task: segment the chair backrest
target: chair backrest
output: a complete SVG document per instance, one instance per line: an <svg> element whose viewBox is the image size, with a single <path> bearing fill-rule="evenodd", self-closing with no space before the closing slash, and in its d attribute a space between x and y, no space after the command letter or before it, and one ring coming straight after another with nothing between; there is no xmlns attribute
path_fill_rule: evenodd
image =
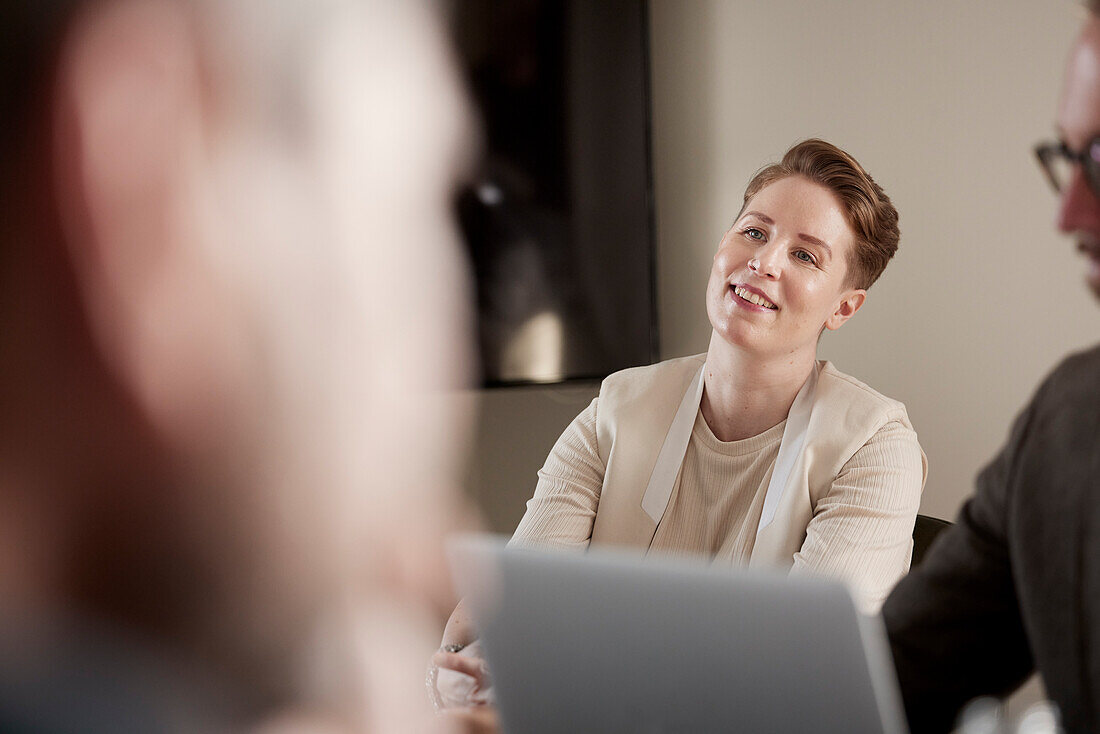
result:
<svg viewBox="0 0 1100 734"><path fill-rule="evenodd" d="M919 565L938 534L953 524L945 520L929 516L917 514L913 534L914 543L911 567Z"/></svg>

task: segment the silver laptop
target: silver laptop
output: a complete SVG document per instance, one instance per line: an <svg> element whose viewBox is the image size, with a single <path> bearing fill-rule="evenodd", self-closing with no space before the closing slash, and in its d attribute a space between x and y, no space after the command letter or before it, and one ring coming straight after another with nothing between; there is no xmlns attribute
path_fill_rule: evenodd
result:
<svg viewBox="0 0 1100 734"><path fill-rule="evenodd" d="M724 732L901 734L906 731L893 669L880 619L860 616L846 587L834 582L753 571L721 569L698 562L597 551L584 554L509 549L502 538L468 535L451 544L451 560L456 583L478 623L505 734Z"/></svg>

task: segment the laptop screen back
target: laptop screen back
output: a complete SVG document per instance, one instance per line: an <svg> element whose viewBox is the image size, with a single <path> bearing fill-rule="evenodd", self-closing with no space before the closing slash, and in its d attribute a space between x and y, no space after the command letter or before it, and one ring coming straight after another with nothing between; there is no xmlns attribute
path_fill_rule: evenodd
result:
<svg viewBox="0 0 1100 734"><path fill-rule="evenodd" d="M504 548L503 540L467 537L451 549L456 579L478 622L505 733L514 734L549 732L904 732L900 701L879 620L860 617L847 590L839 583L752 571L721 569L695 562L602 552L552 553Z"/></svg>

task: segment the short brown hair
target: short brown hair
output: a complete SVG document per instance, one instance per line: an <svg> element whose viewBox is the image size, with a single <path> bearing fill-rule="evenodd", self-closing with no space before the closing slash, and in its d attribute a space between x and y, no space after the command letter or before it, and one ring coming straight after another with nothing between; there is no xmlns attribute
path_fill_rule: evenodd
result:
<svg viewBox="0 0 1100 734"><path fill-rule="evenodd" d="M819 139L808 139L797 144L787 151L780 163L767 166L756 173L746 188L742 210L751 198L766 186L789 176L802 176L832 191L840 201L849 225L856 235L855 247L849 257L847 283L866 290L875 282L897 250L900 238L898 214L889 197L852 156L834 145Z"/></svg>

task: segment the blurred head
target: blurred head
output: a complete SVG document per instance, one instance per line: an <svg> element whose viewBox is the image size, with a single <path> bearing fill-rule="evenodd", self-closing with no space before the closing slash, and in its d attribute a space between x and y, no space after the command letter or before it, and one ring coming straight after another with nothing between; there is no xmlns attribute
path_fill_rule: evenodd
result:
<svg viewBox="0 0 1100 734"><path fill-rule="evenodd" d="M787 354L800 350L814 350L821 331L838 329L861 308L869 288L898 247L897 213L886 195L850 155L821 140L807 140L790 149L781 162L764 168L750 180L738 218L724 236L715 257L707 297L708 311L714 330L728 342L772 354Z"/></svg>
<svg viewBox="0 0 1100 734"><path fill-rule="evenodd" d="M1090 12L1070 52L1057 119L1058 130L1063 144L1071 151L1088 150L1096 137L1100 135L1100 3L1088 2ZM1085 256L1088 262L1087 282L1096 295L1100 298L1100 195L1090 188L1081 166L1076 165L1062 187L1057 223L1059 230L1074 237L1077 241L1079 251Z"/></svg>
<svg viewBox="0 0 1100 734"><path fill-rule="evenodd" d="M303 649L344 609L355 608L410 624L425 616L430 595L444 588L439 539L464 513L453 484L465 411L443 393L467 379L467 282L450 217L451 185L464 162L465 111L436 20L420 3L337 0L113 0L44 4L27 1L5 9L8 34L29 39L5 66L0 275L0 429L0 535L13 539L0 550L0 568L15 570L0 593L8 605L73 610L166 641L263 697L281 696L294 686ZM395 629L379 648L406 638Z"/></svg>

